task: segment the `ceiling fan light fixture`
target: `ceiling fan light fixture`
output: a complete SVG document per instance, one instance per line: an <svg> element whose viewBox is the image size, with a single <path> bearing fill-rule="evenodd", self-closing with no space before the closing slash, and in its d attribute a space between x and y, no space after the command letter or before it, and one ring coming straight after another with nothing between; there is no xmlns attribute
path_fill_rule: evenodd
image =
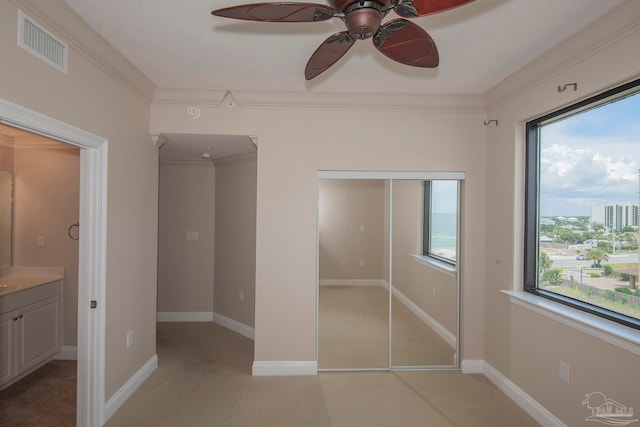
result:
<svg viewBox="0 0 640 427"><path fill-rule="evenodd" d="M357 39L363 40L372 37L376 32L380 26L383 16L382 12L374 8L365 7L351 11L346 16L344 21L350 35Z"/></svg>
<svg viewBox="0 0 640 427"><path fill-rule="evenodd" d="M372 39L374 47L388 58L399 63L420 68L436 68L439 64L439 54L434 40L422 27L404 18L415 18L445 11L473 2L475 0L327 0L331 6L327 6L319 3L281 2L245 4L212 11L215 16L254 21L271 22L317 22L335 18L343 20L347 30L330 35L315 51L309 59L305 68L305 80L311 80L335 64L352 46L356 40ZM382 21L391 9L403 18L390 21L382 25Z"/></svg>

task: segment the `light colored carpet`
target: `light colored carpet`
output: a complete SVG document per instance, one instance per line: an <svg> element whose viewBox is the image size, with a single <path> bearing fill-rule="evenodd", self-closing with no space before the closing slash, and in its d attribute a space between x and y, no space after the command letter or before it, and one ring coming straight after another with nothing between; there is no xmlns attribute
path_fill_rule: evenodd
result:
<svg viewBox="0 0 640 427"><path fill-rule="evenodd" d="M215 427L220 426L293 427L316 426L320 427L435 426L449 427L500 426L532 426L539 425L482 376L462 374L458 371L404 372L335 372L303 377L252 377L253 342L212 323L158 323L158 349L159 367L107 423L107 427L131 426L144 427Z"/></svg>
<svg viewBox="0 0 640 427"><path fill-rule="evenodd" d="M380 286L321 286L319 290L319 322L318 361L320 369L344 369L389 368L389 291ZM392 341L391 366L433 366L454 365L455 350L396 298L392 299Z"/></svg>

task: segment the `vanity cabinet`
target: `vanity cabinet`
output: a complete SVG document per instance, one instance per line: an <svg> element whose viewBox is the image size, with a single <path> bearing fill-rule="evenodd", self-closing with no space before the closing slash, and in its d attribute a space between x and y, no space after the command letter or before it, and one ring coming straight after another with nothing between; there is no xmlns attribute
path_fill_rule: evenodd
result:
<svg viewBox="0 0 640 427"><path fill-rule="evenodd" d="M21 291L13 294L0 297L0 389L4 388L41 366L62 349L62 310L61 303L62 281L57 281Z"/></svg>

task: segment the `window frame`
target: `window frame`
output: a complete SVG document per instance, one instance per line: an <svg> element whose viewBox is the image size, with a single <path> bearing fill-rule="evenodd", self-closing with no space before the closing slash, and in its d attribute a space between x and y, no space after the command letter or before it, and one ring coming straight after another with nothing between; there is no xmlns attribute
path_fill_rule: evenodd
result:
<svg viewBox="0 0 640 427"><path fill-rule="evenodd" d="M439 181L437 180L425 180L423 188L423 237L422 244L423 242L422 255L424 256L441 262L449 266L456 267L457 265L457 260L444 257L431 252L431 225L432 213L431 206L432 208L431 196L432 192L431 187L433 181ZM459 180L456 185L457 192L459 192ZM456 223L456 234L460 231ZM456 200L460 197L456 194ZM456 209L458 209L459 205L456 205ZM442 181L451 181L443 179ZM458 214L456 211L456 219ZM457 235L456 235L456 242L458 237Z"/></svg>
<svg viewBox="0 0 640 427"><path fill-rule="evenodd" d="M637 79L542 116L527 122L525 129L525 183L524 204L524 280L523 291L551 300L569 307L586 312L634 329L640 330L640 320L605 308L539 288L537 283L538 273L539 241L538 229L539 223L539 207L540 137L539 129L545 125L624 98L636 94L640 94L640 79Z"/></svg>

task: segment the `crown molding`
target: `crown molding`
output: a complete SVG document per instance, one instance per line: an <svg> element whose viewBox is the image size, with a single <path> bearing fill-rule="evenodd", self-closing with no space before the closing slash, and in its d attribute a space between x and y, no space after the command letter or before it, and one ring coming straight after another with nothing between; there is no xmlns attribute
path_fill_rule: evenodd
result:
<svg viewBox="0 0 640 427"><path fill-rule="evenodd" d="M152 143L155 147L160 148L166 143L168 139L164 136L158 133L152 133L151 135L151 139Z"/></svg>
<svg viewBox="0 0 640 427"><path fill-rule="evenodd" d="M174 106L196 105L220 108L229 108L310 109L395 111L418 110L449 112L485 113L484 99L482 95L426 95L392 94L328 93L304 92L278 92L231 90L211 88L158 88L155 93L152 104L158 106ZM229 99L234 101L230 106Z"/></svg>
<svg viewBox="0 0 640 427"><path fill-rule="evenodd" d="M598 20L597 25L591 25L575 34L533 60L492 88L487 91L484 96L487 110L497 109L523 94L552 80L557 76L640 31L640 2L631 0L615 8L606 15ZM567 82L553 82L554 87L559 83ZM629 80L633 80L633 76L628 76Z"/></svg>
<svg viewBox="0 0 640 427"><path fill-rule="evenodd" d="M159 162L162 165L171 165L190 166L205 167L209 167L213 168L215 163L211 160L182 160L164 159L160 159Z"/></svg>
<svg viewBox="0 0 640 427"><path fill-rule="evenodd" d="M32 17L62 38L75 51L84 57L115 81L143 100L147 104L151 103L156 85L126 58L93 29L87 25L83 19L63 1L9 0L15 6L25 11Z"/></svg>
<svg viewBox="0 0 640 427"><path fill-rule="evenodd" d="M252 151L254 152L238 154L217 159L213 160L216 167L220 166L231 165L240 163L244 163L254 161L256 161L257 157L257 151Z"/></svg>

